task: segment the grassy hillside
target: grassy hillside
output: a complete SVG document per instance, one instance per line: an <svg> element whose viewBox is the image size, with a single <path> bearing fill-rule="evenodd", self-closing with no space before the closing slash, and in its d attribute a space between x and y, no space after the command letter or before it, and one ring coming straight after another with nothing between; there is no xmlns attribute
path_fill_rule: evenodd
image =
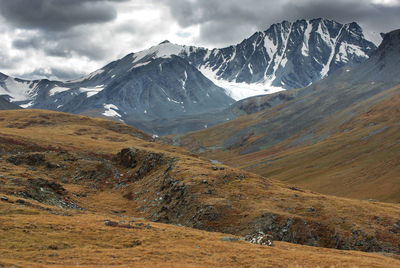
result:
<svg viewBox="0 0 400 268"><path fill-rule="evenodd" d="M322 267L327 265L341 267L391 267L400 266L400 261L389 254L378 254L336 250L303 246L282 242L276 242L274 247L256 245L243 241L224 241L226 237L237 238L220 233L202 231L184 227L151 222L122 215L64 210L41 204L33 201L29 201L32 206L13 203L0 202L0 238L2 242L0 248L1 255L0 262L1 267L69 267L78 265L82 267L104 266L123 267L222 267L245 266L250 267L269 266L280 267L295 266ZM115 227L105 225L104 220L129 223L132 228L121 227L124 223ZM16 202L16 198L10 197L9 201Z"/></svg>
<svg viewBox="0 0 400 268"><path fill-rule="evenodd" d="M140 131L112 121L39 110L0 111L0 161L1 165L0 186L2 212L0 216L2 244L1 263L27 265L34 263L57 264L63 263L71 265L78 263L89 265L102 263L120 265L128 263L143 264L145 255L150 264L205 264L210 266L224 261L228 265L258 265L267 261L277 266L292 263L315 265L328 262L334 264L342 263L352 265L363 259L366 267L394 261L400 242L400 205L347 199L319 194L224 165L217 164L179 148L157 143ZM229 242L220 240L223 236L258 237L260 231L270 239L312 246L380 252L388 252L390 259L377 255L368 255L346 251L345 256L338 251L312 248L277 242L274 248L251 244L245 241ZM166 223L191 227L186 228L160 224ZM143 218L132 223L132 217ZM240 256L239 251L247 253Z"/></svg>
<svg viewBox="0 0 400 268"><path fill-rule="evenodd" d="M373 199L392 202L400 202L400 185L398 179L400 172L400 136L399 132L400 120L400 87L396 86L330 116L325 120L306 129L273 146L261 147L254 153L245 153L246 149L253 144L258 144L258 140L263 134L251 134L244 136L226 148L226 143L242 131L247 131L261 122L269 122L281 112L282 106L272 109L244 116L230 122L201 131L188 134L179 138L179 143L190 150L200 153L212 159L217 159L227 164L245 169L267 177L283 181L326 194L363 199Z"/></svg>

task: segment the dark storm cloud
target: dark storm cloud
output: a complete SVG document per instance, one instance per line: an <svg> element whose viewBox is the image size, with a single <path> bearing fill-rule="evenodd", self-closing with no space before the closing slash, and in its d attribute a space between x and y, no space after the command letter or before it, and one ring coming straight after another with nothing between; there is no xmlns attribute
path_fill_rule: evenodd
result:
<svg viewBox="0 0 400 268"><path fill-rule="evenodd" d="M87 73L106 64L117 57L148 47L166 39L174 41L187 39L189 44L211 47L222 47L237 43L258 31L266 30L271 24L286 20L293 21L304 18L306 19L323 17L345 23L356 21L366 30L378 33L392 30L400 27L400 0L391 0L391 6L376 3L390 0L337 0L333 1L319 0L228 0L224 1L206 0L0 0L0 68L5 72L18 75L23 74L25 78L42 76L51 78L70 79L80 76L78 72Z"/></svg>
<svg viewBox="0 0 400 268"><path fill-rule="evenodd" d="M317 2L306 1L302 6L301 2L296 2L291 5L287 5L286 8L290 13L299 16L303 16L306 18L311 18L317 16L331 18L345 23L355 21L367 26L371 30L384 32L400 28L400 1L396 1L393 5L374 4L369 1L349 1L337 0L335 1L315 1Z"/></svg>
<svg viewBox="0 0 400 268"><path fill-rule="evenodd" d="M200 25L200 40L213 45L224 45L228 42L236 42L257 30L266 30L271 24L285 20L291 20L317 18L322 17L335 20L344 23L355 21L365 26L370 30L378 32L383 31L389 31L400 27L400 1L397 1L390 6L386 6L381 4L374 4L370 1L366 0L338 0L334 1L316 0L281 1L263 0L233 0L229 1L195 0L190 1L184 0L167 0L167 5L169 6L171 14L183 28L193 25Z"/></svg>
<svg viewBox="0 0 400 268"><path fill-rule="evenodd" d="M39 29L49 31L63 31L78 25L105 22L113 20L117 14L115 9L110 2L120 2L125 0L0 0L0 14L10 23L16 27L28 29Z"/></svg>
<svg viewBox="0 0 400 268"><path fill-rule="evenodd" d="M12 42L13 47L22 50L32 49L35 50L41 50L46 56L65 57L70 57L74 55L84 56L93 60L102 60L107 53L107 49L101 45L101 42L92 39L90 34L84 30L69 30L71 31L57 33L51 32L39 32L33 35L26 36L16 39Z"/></svg>

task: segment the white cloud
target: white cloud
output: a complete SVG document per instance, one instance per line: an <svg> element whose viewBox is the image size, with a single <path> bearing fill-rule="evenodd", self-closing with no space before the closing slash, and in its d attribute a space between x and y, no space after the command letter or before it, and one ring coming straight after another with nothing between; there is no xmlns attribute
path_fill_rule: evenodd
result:
<svg viewBox="0 0 400 268"><path fill-rule="evenodd" d="M399 5L400 1L398 0L372 0L373 5L374 4L381 5L390 6L394 6Z"/></svg>

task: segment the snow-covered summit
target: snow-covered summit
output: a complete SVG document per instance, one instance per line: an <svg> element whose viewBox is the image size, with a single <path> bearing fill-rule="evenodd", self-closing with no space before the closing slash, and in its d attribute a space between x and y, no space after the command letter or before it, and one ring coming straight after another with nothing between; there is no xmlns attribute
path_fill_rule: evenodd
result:
<svg viewBox="0 0 400 268"><path fill-rule="evenodd" d="M342 24L331 20L319 18L310 20L298 20L294 22L285 21L272 25L265 31L256 33L236 45L220 49L209 50L204 53L188 55L192 62L201 70L205 70L218 80L227 81L231 84L240 84L259 85L268 88L278 88L287 89L303 87L326 76L344 65L354 65L365 61L376 48L373 43L365 39L362 29L357 23Z"/></svg>

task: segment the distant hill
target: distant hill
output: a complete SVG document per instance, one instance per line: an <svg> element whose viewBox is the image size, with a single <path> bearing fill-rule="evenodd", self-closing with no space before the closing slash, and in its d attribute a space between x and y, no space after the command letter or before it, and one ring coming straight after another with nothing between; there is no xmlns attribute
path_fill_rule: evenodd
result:
<svg viewBox="0 0 400 268"><path fill-rule="evenodd" d="M17 109L21 109L21 107L6 100L4 98L0 96L0 110L8 110Z"/></svg>

